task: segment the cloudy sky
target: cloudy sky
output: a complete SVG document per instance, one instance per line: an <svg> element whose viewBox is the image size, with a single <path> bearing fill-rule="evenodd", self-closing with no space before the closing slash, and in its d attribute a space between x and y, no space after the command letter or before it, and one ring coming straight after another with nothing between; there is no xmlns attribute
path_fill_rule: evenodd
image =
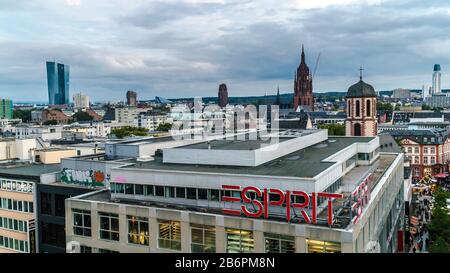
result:
<svg viewBox="0 0 450 273"><path fill-rule="evenodd" d="M319 53L321 57L314 80L315 92L344 90L358 79L360 64L365 66L365 79L379 90L390 90L396 88L421 88L422 84L430 84L433 65L439 62L443 69L443 87L450 89L450 0L216 0L0 0L0 97L9 97L17 101L47 101L45 61L55 59L71 66L71 94L82 90L97 101L124 100L126 90L136 90L140 99L152 99L156 96L168 97L216 96L220 82L226 82L230 96L274 94L278 84L282 92L290 92L293 87L293 74L299 62L301 44L305 43L308 66L313 70Z"/></svg>

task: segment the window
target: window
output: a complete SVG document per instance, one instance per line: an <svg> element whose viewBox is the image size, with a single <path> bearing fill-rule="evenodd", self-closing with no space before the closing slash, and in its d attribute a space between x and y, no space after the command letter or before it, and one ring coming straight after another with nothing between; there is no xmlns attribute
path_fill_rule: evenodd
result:
<svg viewBox="0 0 450 273"><path fill-rule="evenodd" d="M197 193L196 188L186 188L187 194L187 199L197 199Z"/></svg>
<svg viewBox="0 0 450 273"><path fill-rule="evenodd" d="M186 189L183 187L176 187L176 197L179 198L186 198Z"/></svg>
<svg viewBox="0 0 450 273"><path fill-rule="evenodd" d="M419 156L415 156L414 159L414 163L416 164L420 164Z"/></svg>
<svg viewBox="0 0 450 273"><path fill-rule="evenodd" d="M435 152L435 147L431 147L430 150L430 152L431 154L435 154L436 150Z"/></svg>
<svg viewBox="0 0 450 273"><path fill-rule="evenodd" d="M207 189L199 189L197 190L198 194L198 199L201 200L205 200L209 199L207 197Z"/></svg>
<svg viewBox="0 0 450 273"><path fill-rule="evenodd" d="M80 248L80 253L93 253L92 248L90 247L81 245Z"/></svg>
<svg viewBox="0 0 450 273"><path fill-rule="evenodd" d="M210 191L210 200L213 201L220 201L219 190L212 189L208 191Z"/></svg>
<svg viewBox="0 0 450 273"><path fill-rule="evenodd" d="M264 233L265 239L265 252L268 253L294 253L295 251L295 237L269 233Z"/></svg>
<svg viewBox="0 0 450 273"><path fill-rule="evenodd" d="M216 237L215 234L215 226L200 225L196 224L191 224L191 253L216 253L215 242Z"/></svg>
<svg viewBox="0 0 450 273"><path fill-rule="evenodd" d="M152 185L145 185L144 188L144 194L147 196L153 196L154 194L154 186Z"/></svg>
<svg viewBox="0 0 450 273"><path fill-rule="evenodd" d="M140 184L135 184L134 188L135 192L134 194L137 195L143 195L144 193L144 186Z"/></svg>
<svg viewBox="0 0 450 273"><path fill-rule="evenodd" d="M159 220L159 229L158 248L176 250L180 251L181 249L181 232L180 223L179 221L163 220Z"/></svg>
<svg viewBox="0 0 450 273"><path fill-rule="evenodd" d="M254 243L253 232L251 231L227 228L226 230L227 238L227 253L249 253L253 252L254 248Z"/></svg>
<svg viewBox="0 0 450 273"><path fill-rule="evenodd" d="M437 163L436 162L435 158L433 155L430 159L430 163L433 164Z"/></svg>
<svg viewBox="0 0 450 273"><path fill-rule="evenodd" d="M309 240L308 238L307 242L308 248L308 253L340 253L341 251L341 244L337 242L324 241L316 240Z"/></svg>
<svg viewBox="0 0 450 273"><path fill-rule="evenodd" d="M424 153L427 154L428 152L428 148L426 147L424 147Z"/></svg>
<svg viewBox="0 0 450 273"><path fill-rule="evenodd" d="M57 216L64 217L65 215L65 199L69 198L71 196L55 194L55 215Z"/></svg>
<svg viewBox="0 0 450 273"><path fill-rule="evenodd" d="M419 147L415 147L414 149L414 153L419 154Z"/></svg>
<svg viewBox="0 0 450 273"><path fill-rule="evenodd" d="M347 102L348 116L350 117L352 115L351 110L351 102L349 101Z"/></svg>
<svg viewBox="0 0 450 273"><path fill-rule="evenodd" d="M43 192L40 193L41 199L41 213L44 214L48 215L52 215L52 210L51 206L52 206L51 194Z"/></svg>
<svg viewBox="0 0 450 273"><path fill-rule="evenodd" d="M368 98L368 100L366 100L366 116L369 116L367 117L371 116L371 102Z"/></svg>
<svg viewBox="0 0 450 273"><path fill-rule="evenodd" d="M148 218L144 217L139 217L127 215L128 223L128 242L130 243L142 245L149 245L149 225Z"/></svg>
<svg viewBox="0 0 450 273"><path fill-rule="evenodd" d="M407 150L408 153L412 153L412 147L408 147Z"/></svg>
<svg viewBox="0 0 450 273"><path fill-rule="evenodd" d="M175 192L174 187L171 187L167 186L163 188L165 188L165 197L172 198L176 197L175 196Z"/></svg>
<svg viewBox="0 0 450 273"><path fill-rule="evenodd" d="M45 244L61 247L65 247L66 246L65 241L66 243L65 236L65 226L63 225L54 224L41 222L42 231L42 243Z"/></svg>
<svg viewBox="0 0 450 273"><path fill-rule="evenodd" d="M103 239L115 241L119 241L119 219L117 214L99 212L100 218L100 238Z"/></svg>
<svg viewBox="0 0 450 273"><path fill-rule="evenodd" d="M74 233L75 235L86 236L91 236L91 212L86 210L72 209L73 215L73 219Z"/></svg>
<svg viewBox="0 0 450 273"><path fill-rule="evenodd" d="M428 157L424 157L423 160L424 158L424 164L428 164Z"/></svg>
<svg viewBox="0 0 450 273"><path fill-rule="evenodd" d="M132 184L125 184L125 194L133 195L134 193L134 185Z"/></svg>
<svg viewBox="0 0 450 273"><path fill-rule="evenodd" d="M360 115L360 101L358 100L356 100L356 116L359 117Z"/></svg>
<svg viewBox="0 0 450 273"><path fill-rule="evenodd" d="M165 197L164 196L164 187L162 186L155 186L155 196Z"/></svg>

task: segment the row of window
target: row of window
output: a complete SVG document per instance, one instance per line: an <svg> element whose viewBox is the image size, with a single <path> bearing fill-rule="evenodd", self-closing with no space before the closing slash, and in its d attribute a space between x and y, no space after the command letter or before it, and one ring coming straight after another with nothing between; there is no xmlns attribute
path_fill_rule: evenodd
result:
<svg viewBox="0 0 450 273"><path fill-rule="evenodd" d="M195 224L191 224L191 253L216 253L216 230L214 226ZM158 220L158 248L181 251L181 226L179 221L165 220ZM254 239L253 232L245 230L226 228L227 244L227 253L250 253L254 251ZM149 246L149 221L147 217L140 217L127 215L128 229L128 243ZM295 240L293 236L289 236L269 233L264 233L266 253L280 253L295 252ZM119 219L118 214L99 212L100 227L99 234L100 239L115 241L120 241ZM92 236L91 228L91 215L89 211L84 210L73 209L74 221L74 234L82 236ZM340 243L324 242L318 244L319 241L311 241L310 246L310 252L340 252ZM93 251L89 248L85 249L81 251Z"/></svg>
<svg viewBox="0 0 450 273"><path fill-rule="evenodd" d="M3 217L0 217L0 228L2 228L17 231L26 232L28 231L27 222L28 221L24 221L10 218Z"/></svg>
<svg viewBox="0 0 450 273"><path fill-rule="evenodd" d="M33 192L33 184L35 183L30 182L20 181L10 180L6 180L2 179L0 185L1 190L30 193Z"/></svg>
<svg viewBox="0 0 450 273"><path fill-rule="evenodd" d="M356 100L355 107L355 115L356 117L360 117L361 115L361 104L360 100ZM366 116L369 117L371 116L371 100L369 99L367 99L365 109L366 107ZM352 116L352 108L351 101L348 101L347 106L348 116ZM375 110L374 108L374 112L375 114Z"/></svg>
<svg viewBox="0 0 450 273"><path fill-rule="evenodd" d="M423 149L423 153L426 154L435 154L436 152L435 147L429 147L431 148L425 147ZM419 147L414 147L414 153L419 155L420 151ZM413 147L407 147L407 153L411 154L412 152L413 154Z"/></svg>
<svg viewBox="0 0 450 273"><path fill-rule="evenodd" d="M28 252L28 242L26 241L15 239L3 236L0 236L0 247L6 248L19 251L22 252Z"/></svg>
<svg viewBox="0 0 450 273"><path fill-rule="evenodd" d="M148 185L124 183L111 183L111 192L116 193L130 195L152 196L170 198L177 198L195 200L202 200L215 201L219 202L223 196L229 196L241 198L241 191L233 191L213 189L182 187ZM291 203L303 203L305 199L301 196L291 195ZM256 199L263 202L263 194L258 198L254 192L248 192L247 196L252 199ZM269 193L269 200L274 201L279 201L279 195Z"/></svg>
<svg viewBox="0 0 450 273"><path fill-rule="evenodd" d="M21 212L33 213L33 202L24 201L20 200L16 200L7 198L1 198L0 201L0 208L3 209L16 211Z"/></svg>
<svg viewBox="0 0 450 273"><path fill-rule="evenodd" d="M423 164L427 165L429 164L433 165L436 164L436 157L434 156L430 156L432 157L423 157ZM410 157L412 156L407 156L407 158L412 162L410 163L416 164L420 164L420 157L418 156Z"/></svg>

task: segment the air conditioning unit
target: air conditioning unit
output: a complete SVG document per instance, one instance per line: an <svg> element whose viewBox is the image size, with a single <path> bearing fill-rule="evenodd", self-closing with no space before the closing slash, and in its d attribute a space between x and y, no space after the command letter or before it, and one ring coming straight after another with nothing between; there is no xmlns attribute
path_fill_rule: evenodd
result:
<svg viewBox="0 0 450 273"><path fill-rule="evenodd" d="M147 155L139 157L136 159L138 162L146 162L151 161L153 160L151 156Z"/></svg>

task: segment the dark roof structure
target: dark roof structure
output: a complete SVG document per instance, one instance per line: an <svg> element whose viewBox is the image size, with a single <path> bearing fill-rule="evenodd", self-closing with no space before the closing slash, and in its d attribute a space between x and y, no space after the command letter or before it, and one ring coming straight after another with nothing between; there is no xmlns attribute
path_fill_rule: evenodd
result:
<svg viewBox="0 0 450 273"><path fill-rule="evenodd" d="M360 97L377 97L377 95L374 88L370 85L361 80L359 82L353 85L349 88L346 96L347 98Z"/></svg>

